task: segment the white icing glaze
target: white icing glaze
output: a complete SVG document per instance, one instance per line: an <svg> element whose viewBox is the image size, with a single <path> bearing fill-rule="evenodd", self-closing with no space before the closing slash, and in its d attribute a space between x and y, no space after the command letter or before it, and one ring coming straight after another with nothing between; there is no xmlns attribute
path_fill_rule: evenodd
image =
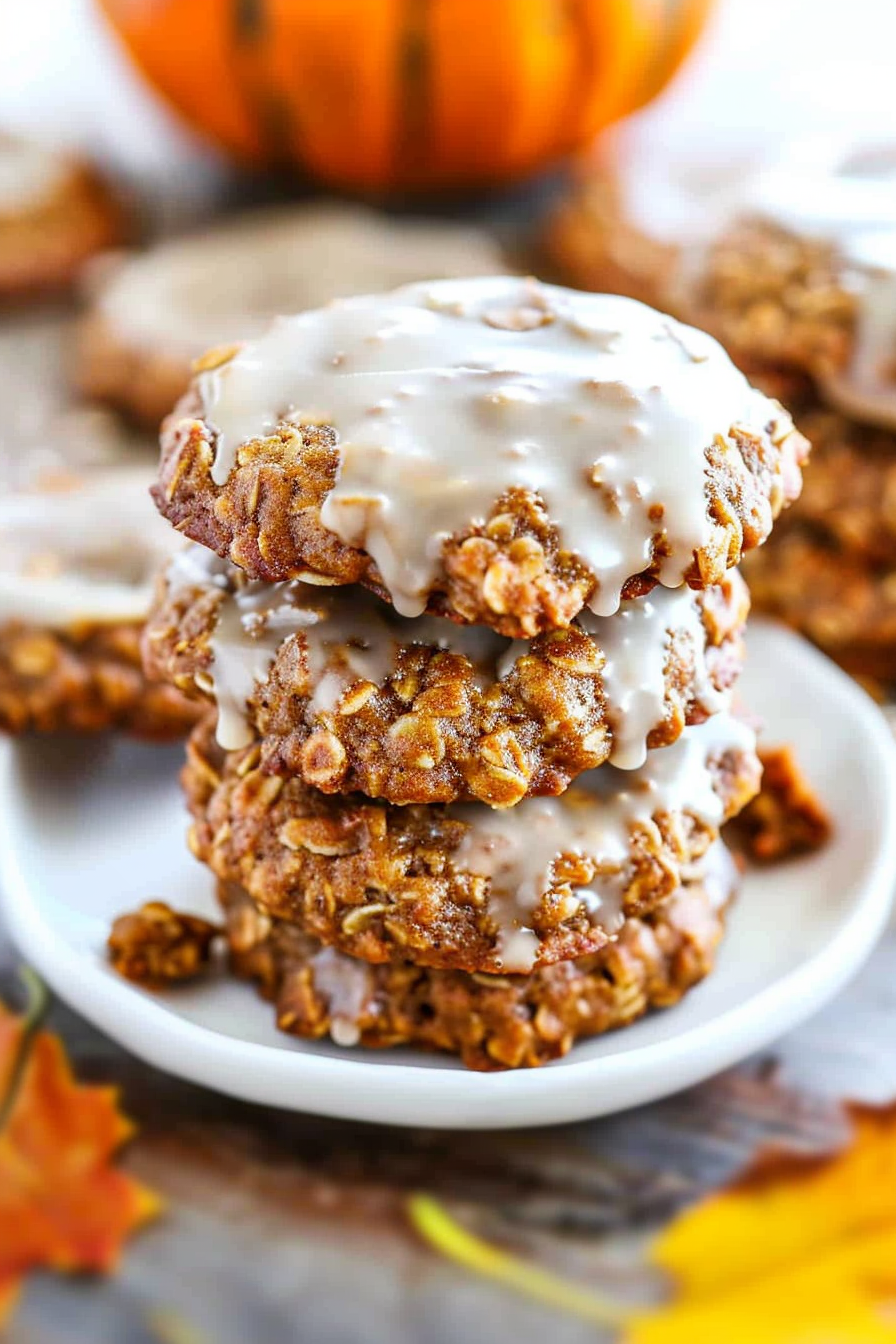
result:
<svg viewBox="0 0 896 1344"><path fill-rule="evenodd" d="M239 749L253 740L247 709L258 683L263 682L283 641L300 633L307 651L312 688L309 707L313 713L333 713L345 691L360 679L381 685L395 664L396 644L428 644L467 656L480 686L509 675L516 661L530 651L528 641L506 639L483 626L461 626L436 615L402 619L389 606L361 589L317 588L298 581L271 585L255 580L229 590L232 566L195 544L178 553L167 569L170 588L220 586L225 592L212 638L212 691L219 708L218 741L226 750ZM685 586L674 590L657 589L646 598L625 602L611 618L584 614L579 623L594 636L607 658L601 675L614 737L611 763L624 770L644 764L649 733L664 721L666 705L665 671L672 635L692 667L693 699L710 715L730 705L730 692L716 690L706 665L706 639L698 596Z"/></svg>
<svg viewBox="0 0 896 1344"><path fill-rule="evenodd" d="M687 884L698 882L702 884L710 909L717 911L727 905L739 884L740 874L736 861L722 839L717 839L707 850L701 858L685 868L682 873L683 882Z"/></svg>
<svg viewBox="0 0 896 1344"><path fill-rule="evenodd" d="M623 603L613 617L603 618L584 612L580 619L582 626L596 637L606 656L602 677L613 741L610 763L621 769L637 768L646 761L648 734L665 719L666 697L665 670L672 632L683 655L691 660L694 700L710 715L730 706L731 692L715 688L706 664L706 635L699 605L690 589L655 589L647 597Z"/></svg>
<svg viewBox="0 0 896 1344"><path fill-rule="evenodd" d="M299 609L286 602L279 606L271 606L271 594L266 585L257 584L242 590L235 601L223 601L218 610L217 623L210 644L213 660L211 670L213 693L218 707L217 740L225 750L235 750L247 746L254 738L246 716L246 705L256 685L266 677L278 649L286 637L300 629L311 628L318 619L315 611Z"/></svg>
<svg viewBox="0 0 896 1344"><path fill-rule="evenodd" d="M491 811L480 804L452 804L447 811L470 826L455 857L459 866L491 878L490 910L500 927L499 947L504 971L522 973L532 969L539 945L529 922L541 897L551 886L554 863L564 853L589 857L597 863L598 873L586 889L576 888L573 894L586 905L592 920L614 936L623 923L622 905L632 826L646 824L658 813L686 811L713 827L722 821L723 806L706 763L733 749L753 750L756 735L742 722L724 711L701 725L687 728L675 744L650 754L644 767L626 772L607 765L583 775L562 797L525 799L511 810Z"/></svg>
<svg viewBox="0 0 896 1344"><path fill-rule="evenodd" d="M357 1045L360 1039L359 1022L372 989L370 967L364 962L348 956L332 947L324 947L309 960L315 990L326 997L331 1020L330 1035L335 1044L346 1047ZM702 857L686 870L684 882L700 882L711 909L718 910L727 904L738 883L738 871L732 856L721 839L714 842ZM534 934L524 929L507 931L503 944L507 971L513 972L515 963L530 969L537 949L533 946ZM648 926L643 925L642 934L646 940L654 938ZM476 979L488 984L488 973L479 972Z"/></svg>
<svg viewBox="0 0 896 1344"><path fill-rule="evenodd" d="M622 584L650 563L653 534L664 529L668 553L658 575L665 586L679 586L696 550L713 537L705 499L705 449L734 423L761 429L777 416L775 405L751 388L713 339L626 298L582 294L511 277L409 286L392 294L357 298L279 322L225 365L198 377L205 415L218 434L213 476L220 485L231 472L239 443L273 429L282 420L331 423L340 435L341 475L320 509L324 526L373 557L397 609L410 617L423 611L446 537L487 516L503 492L516 485L541 494L567 548L580 556L600 581L591 605L604 616L618 609Z"/></svg>
<svg viewBox="0 0 896 1344"><path fill-rule="evenodd" d="M335 1044L345 1047L357 1045L360 1038L358 1023L371 990L371 975L367 964L347 956L332 947L324 947L311 958L310 964L315 990L327 999L330 1022L330 1035Z"/></svg>
<svg viewBox="0 0 896 1344"><path fill-rule="evenodd" d="M260 334L275 314L320 306L335 297L393 287L419 279L494 273L504 269L499 248L487 234L477 229L426 220L397 221L358 206L317 204L250 214L194 236L165 243L125 262L107 281L98 298L98 307L117 333L138 344L164 347L165 355L191 360L208 348Z"/></svg>
<svg viewBox="0 0 896 1344"><path fill-rule="evenodd" d="M381 684L394 664L395 643L427 644L467 655L483 683L510 642L485 627L459 626L441 617L423 616L411 621L397 617L390 607L362 589L320 588L297 581L275 584L252 580L229 592L219 606L216 626L210 644L213 660L210 672L219 712L217 734L220 745L230 751L250 744L253 734L245 711L258 683L265 679L279 648L287 638L302 633L312 681L311 709L331 713L347 687L362 679ZM227 575L235 572L226 562L199 546L189 546L173 559L166 574L171 588L227 586ZM329 655L338 648L340 661L332 665Z"/></svg>
<svg viewBox="0 0 896 1344"><path fill-rule="evenodd" d="M14 214L41 204L50 198L69 174L71 168L65 159L32 143L0 135L0 214Z"/></svg>
<svg viewBox="0 0 896 1344"><path fill-rule="evenodd" d="M158 516L148 493L155 473L149 468L126 467L88 472L79 477L57 475L54 488L0 492L0 622L15 620L63 629L84 621L143 621L149 608L155 574L182 544L181 538Z"/></svg>

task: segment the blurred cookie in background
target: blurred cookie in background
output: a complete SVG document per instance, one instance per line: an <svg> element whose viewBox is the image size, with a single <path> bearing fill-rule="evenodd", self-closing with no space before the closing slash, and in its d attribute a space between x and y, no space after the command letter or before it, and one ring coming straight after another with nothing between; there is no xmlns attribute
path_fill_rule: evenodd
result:
<svg viewBox="0 0 896 1344"><path fill-rule="evenodd" d="M74 355L74 379L81 392L115 406L140 422L155 427L188 386L192 361L209 348L253 337L265 327L272 316L321 306L332 298L390 289L414 280L497 274L509 268L499 243L481 229L442 222L388 218L364 207L311 204L245 215L181 239L166 242L105 270L97 279L88 314L79 330Z"/></svg>
<svg viewBox="0 0 896 1344"><path fill-rule="evenodd" d="M46 455L29 458L30 475L22 458L16 464L16 483L4 482L0 497L0 730L6 733L121 730L153 741L181 736L197 718L197 710L173 688L147 681L140 662L140 638L153 591L155 573L181 542L157 515L147 491L153 474L149 465L75 467L50 449Z"/></svg>
<svg viewBox="0 0 896 1344"><path fill-rule="evenodd" d="M544 264L568 281L592 289L614 288L648 301L714 334L752 380L793 409L814 450L802 497L762 553L748 558L744 567L756 609L776 615L802 632L881 695L896 684L896 143L858 144L829 137L785 144L765 163L733 160L730 164L653 158L645 146L623 147L618 138L580 169L572 189L549 220L541 239Z"/></svg>
<svg viewBox="0 0 896 1344"><path fill-rule="evenodd" d="M724 160L657 151L623 132L609 133L589 155L576 163L570 186L546 219L537 242L539 268L568 285L597 292L617 292L669 311L680 287L679 274L685 250L713 240L743 194L743 182L755 169L750 155L731 155Z"/></svg>
<svg viewBox="0 0 896 1344"><path fill-rule="evenodd" d="M566 282L590 289L613 289L645 300L714 335L750 377L769 377L784 389L811 383L815 397L860 421L896 427L896 142L853 144L833 136L787 143L766 163L655 160L645 151L623 155L617 142L581 169L572 190L549 220L541 242L545 260Z"/></svg>
<svg viewBox="0 0 896 1344"><path fill-rule="evenodd" d="M112 189L91 166L67 155L48 150L33 143L0 133L0 303L23 301L64 291L72 286L87 261L102 250L122 244L126 235L126 216Z"/></svg>

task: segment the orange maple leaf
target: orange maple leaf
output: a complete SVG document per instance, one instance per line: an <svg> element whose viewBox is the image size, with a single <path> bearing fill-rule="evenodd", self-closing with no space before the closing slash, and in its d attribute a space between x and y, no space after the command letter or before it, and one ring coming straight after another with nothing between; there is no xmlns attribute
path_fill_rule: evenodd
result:
<svg viewBox="0 0 896 1344"><path fill-rule="evenodd" d="M64 1271L109 1271L115 1267L125 1237L158 1212L161 1203L154 1194L111 1164L117 1149L134 1133L132 1124L118 1112L116 1088L78 1084L59 1038L37 1028L33 1017L18 1017L0 1003L0 1326L9 1314L25 1274L37 1266Z"/></svg>

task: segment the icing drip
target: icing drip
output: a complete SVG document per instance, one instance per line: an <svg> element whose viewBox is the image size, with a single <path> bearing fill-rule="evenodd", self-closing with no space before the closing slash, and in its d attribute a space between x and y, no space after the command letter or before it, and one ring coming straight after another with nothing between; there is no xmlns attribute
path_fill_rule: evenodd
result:
<svg viewBox="0 0 896 1344"><path fill-rule="evenodd" d="M673 637L680 650L684 643L692 671L694 700L710 715L730 706L731 693L715 689L706 662L706 635L699 606L692 592L685 587L675 590L655 589L646 597L622 604L616 615L604 619L586 613L579 619L582 626L596 637L606 656L602 677L613 741L610 763L621 769L632 769L645 764L649 733L664 721L666 710L666 665Z"/></svg>
<svg viewBox="0 0 896 1344"><path fill-rule="evenodd" d="M698 549L713 538L705 500L705 449L734 423L761 429L777 416L776 406L751 388L714 340L626 298L582 294L511 277L408 286L391 294L356 298L280 321L221 367L198 376L205 416L217 434L213 479L226 482L242 441L273 430L280 421L333 424L340 437L341 475L320 509L323 526L373 556L398 612L409 617L423 612L446 537L486 518L506 489L523 486L541 495L567 549L579 555L599 580L592 605L601 616L617 610L622 584L649 564L654 533L664 532L667 550L660 572L661 583L676 588Z"/></svg>
<svg viewBox="0 0 896 1344"><path fill-rule="evenodd" d="M684 883L700 882L703 887L711 909L717 911L726 905L738 887L740 876L740 872L733 856L722 839L718 839L710 846L703 856L682 873Z"/></svg>
<svg viewBox="0 0 896 1344"><path fill-rule="evenodd" d="M327 999L331 1023L330 1034L335 1044L345 1047L357 1045L360 1039L359 1022L371 989L370 973L366 963L351 958L330 947L325 947L314 955L310 963L315 990Z"/></svg>
<svg viewBox="0 0 896 1344"><path fill-rule="evenodd" d="M311 628L318 619L315 612L296 608L287 602L280 606L271 606L271 594L267 585L252 585L240 592L237 600L223 602L219 607L216 627L211 639L213 694L218 707L217 740L225 750L236 750L251 744L253 733L246 716L246 706L258 683L266 677L277 651L285 638L299 629Z"/></svg>
<svg viewBox="0 0 896 1344"><path fill-rule="evenodd" d="M483 627L459 626L441 617L422 616L412 622L398 617L387 605L362 590L327 589L297 581L274 584L251 580L228 592L219 606L216 627L210 642L212 689L219 711L217 735L220 745L229 751L243 747L253 740L246 710L258 683L266 679L277 652L287 637L302 635L312 684L310 707L314 712L333 712L345 690L359 679L381 684L394 666L395 643L416 643L430 645L467 656L483 685L510 641ZM227 589L232 567L200 546L189 546L174 558L166 574L171 590L212 585Z"/></svg>
<svg viewBox="0 0 896 1344"><path fill-rule="evenodd" d="M83 621L142 621L147 616L156 572L182 545L182 540L157 514L148 493L153 477L152 471L132 467L89 472L78 478L62 470L54 479L53 487L0 492L0 621L18 620L63 629Z"/></svg>
<svg viewBox="0 0 896 1344"><path fill-rule="evenodd" d="M593 859L597 872L587 886L574 888L574 896L585 905L593 922L615 936L624 921L622 906L633 825L646 824L658 813L688 811L706 824L716 826L723 820L723 807L707 763L731 750L753 750L756 736L744 723L723 712L703 724L686 729L675 744L651 754L639 770L621 771L608 764L584 775L559 798L527 798L510 810L492 811L479 804L450 805L448 812L469 825L455 859L459 866L492 879L489 907L500 927L500 952L505 972L522 973L532 969L539 944L530 920L543 894L550 888L556 860L564 853Z"/></svg>
<svg viewBox="0 0 896 1344"><path fill-rule="evenodd" d="M231 566L203 548L189 545L170 562L167 576L170 589L217 586L225 592L210 645L212 690L219 707L218 740L225 749L239 749L253 740L247 710L258 683L265 679L284 640L297 634L304 642L311 680L310 713L334 713L344 692L359 680L381 685L395 666L395 645L429 645L467 656L480 689L510 674L517 660L529 653L529 642L504 638L484 626L462 626L437 616L401 618L386 604L360 589L322 588L297 581L275 584L252 580L230 590ZM607 657L601 676L614 738L611 762L624 770L644 763L649 733L664 721L666 712L666 666L672 637L690 663L694 699L709 715L729 706L730 693L716 691L706 664L706 639L699 598L688 587L672 590L657 589L648 597L624 603L613 617L601 618L586 614L579 622L594 637Z"/></svg>

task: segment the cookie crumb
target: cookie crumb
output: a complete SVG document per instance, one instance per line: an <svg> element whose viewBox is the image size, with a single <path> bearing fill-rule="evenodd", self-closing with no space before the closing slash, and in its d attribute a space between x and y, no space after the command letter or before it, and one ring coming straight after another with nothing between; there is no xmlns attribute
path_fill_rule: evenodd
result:
<svg viewBox="0 0 896 1344"><path fill-rule="evenodd" d="M829 841L833 829L831 819L809 784L798 763L792 745L761 748L758 753L763 766L763 775L760 791L733 823L733 829L741 841L747 855L756 862L771 863L819 849Z"/></svg>
<svg viewBox="0 0 896 1344"><path fill-rule="evenodd" d="M148 988L158 988L192 979L202 974L210 963L213 942L221 932L221 927L202 918L178 911L161 901L149 901L137 910L120 915L114 922L107 943L111 964L126 979Z"/></svg>

